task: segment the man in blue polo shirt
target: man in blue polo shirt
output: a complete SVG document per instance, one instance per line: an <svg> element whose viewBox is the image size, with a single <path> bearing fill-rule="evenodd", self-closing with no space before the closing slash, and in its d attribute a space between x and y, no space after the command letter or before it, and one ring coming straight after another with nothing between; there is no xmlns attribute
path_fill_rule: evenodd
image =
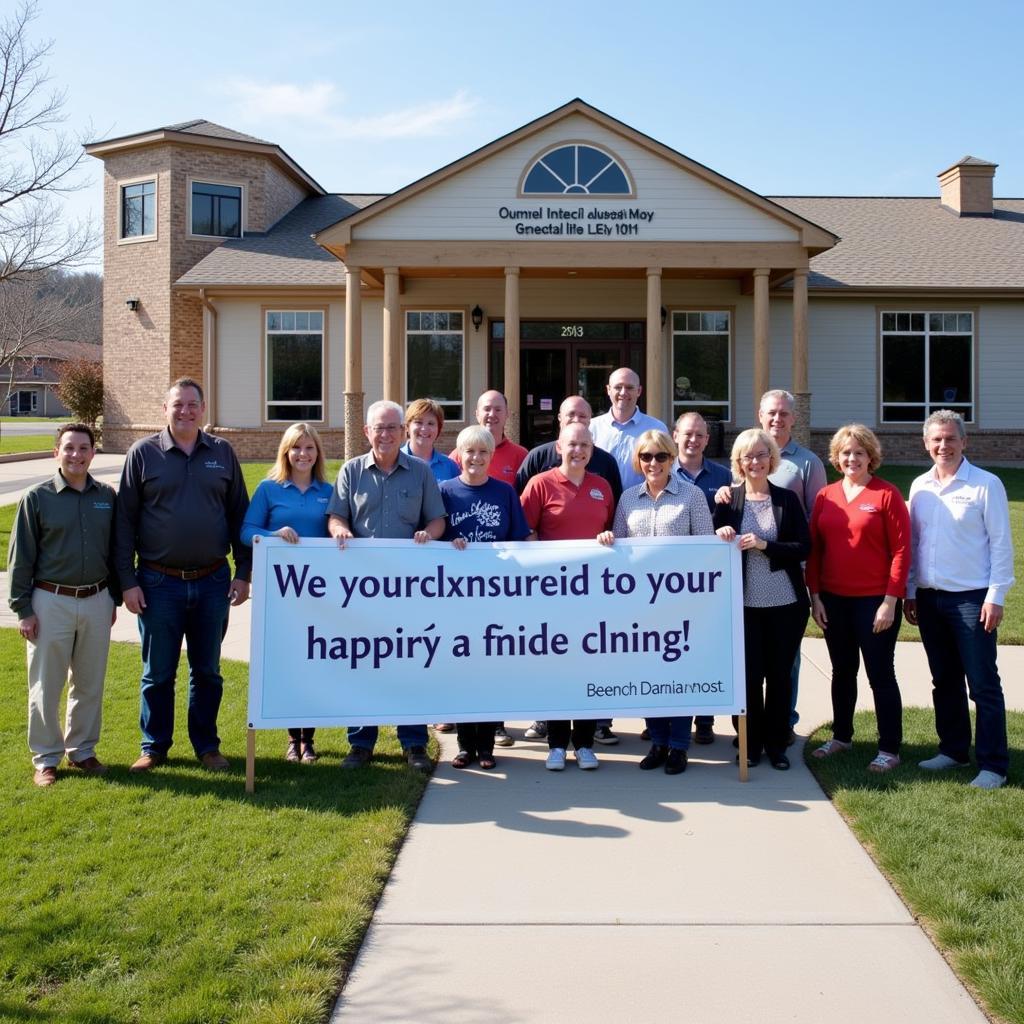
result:
<svg viewBox="0 0 1024 1024"><path fill-rule="evenodd" d="M709 441L709 431L705 419L698 412L684 412L677 420L672 435L678 450L676 473L684 480L695 485L704 493L710 511L714 511L716 493L722 486L731 487L732 477L731 471L724 466L704 458L704 453ZM714 742L713 716L695 716L695 743L705 745Z"/></svg>

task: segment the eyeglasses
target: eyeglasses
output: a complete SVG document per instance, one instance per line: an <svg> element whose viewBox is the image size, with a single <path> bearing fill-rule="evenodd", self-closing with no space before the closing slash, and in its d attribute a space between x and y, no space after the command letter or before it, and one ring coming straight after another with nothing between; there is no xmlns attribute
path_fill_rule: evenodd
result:
<svg viewBox="0 0 1024 1024"><path fill-rule="evenodd" d="M374 425L369 428L376 435L388 433L389 434L400 432L403 428L401 424L386 424L382 425Z"/></svg>
<svg viewBox="0 0 1024 1024"><path fill-rule="evenodd" d="M750 464L756 461L770 461L771 453L766 451L745 455L740 457L740 462L744 464Z"/></svg>
<svg viewBox="0 0 1024 1024"><path fill-rule="evenodd" d="M642 452L638 453L638 458L641 463L647 464L653 461L659 464L667 463L673 457L668 453L660 451L658 452Z"/></svg>

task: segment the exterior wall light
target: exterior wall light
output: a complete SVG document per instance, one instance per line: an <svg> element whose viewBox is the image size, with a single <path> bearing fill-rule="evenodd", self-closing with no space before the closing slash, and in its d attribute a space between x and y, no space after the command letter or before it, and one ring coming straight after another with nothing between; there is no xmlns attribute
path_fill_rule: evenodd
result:
<svg viewBox="0 0 1024 1024"><path fill-rule="evenodd" d="M140 300L137 298L128 298L125 303L129 310L133 312L137 311L140 305Z"/></svg>
<svg viewBox="0 0 1024 1024"><path fill-rule="evenodd" d="M475 331L478 331L483 321L484 316L484 312L478 304L474 306L471 312L471 320Z"/></svg>

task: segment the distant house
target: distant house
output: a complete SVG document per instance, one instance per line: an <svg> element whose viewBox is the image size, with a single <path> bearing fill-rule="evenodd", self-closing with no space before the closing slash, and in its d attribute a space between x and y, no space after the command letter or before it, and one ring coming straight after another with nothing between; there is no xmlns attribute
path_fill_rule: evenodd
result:
<svg viewBox="0 0 1024 1024"><path fill-rule="evenodd" d="M68 415L69 411L59 400L56 392L61 364L73 360L84 360L101 363L103 356L102 346L81 342L51 340L33 345L29 351L0 365L0 386L4 395L10 390L4 411L4 415L55 417Z"/></svg>
<svg viewBox="0 0 1024 1024"><path fill-rule="evenodd" d="M472 418L476 397L487 388L502 388L510 400L509 435L530 446L551 439L557 407L566 394L583 394L599 414L609 406L604 386L610 371L626 364L643 376L645 410L666 421L692 409L720 422L725 441L753 422L759 394L769 387L785 387L797 395L798 435L822 452L836 426L856 420L877 429L889 459L922 458L921 421L937 407L957 408L971 425L971 452L981 459L1021 459L1024 445L1024 199L994 197L995 164L968 155L939 173L936 191L924 197L762 196L577 98L388 196L328 192L276 144L199 119L93 143L85 151L104 161L104 272L105 444L118 451L160 426L160 400L170 380L188 373L206 386L206 419L246 457L271 457L284 426L299 419L316 423L332 456L362 451L364 410L373 400L432 396L445 407L447 441ZM793 152L794 165L814 156Z"/></svg>

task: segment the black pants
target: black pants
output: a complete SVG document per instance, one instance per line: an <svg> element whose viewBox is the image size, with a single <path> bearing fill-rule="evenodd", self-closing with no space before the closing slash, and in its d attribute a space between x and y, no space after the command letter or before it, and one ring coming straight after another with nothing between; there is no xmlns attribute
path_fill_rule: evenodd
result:
<svg viewBox="0 0 1024 1024"><path fill-rule="evenodd" d="M825 638L832 666L831 688L835 738L843 742L852 742L854 712L857 696L857 676L861 655L873 694L879 734L879 750L898 755L902 739L902 701L894 669L894 651L902 619L902 602L897 601L893 625L878 635L873 632L874 616L884 596L848 597L822 591L821 596L828 622Z"/></svg>
<svg viewBox="0 0 1024 1024"><path fill-rule="evenodd" d="M502 723L494 722L457 723L457 738L459 749L475 756L486 754L493 754L495 733L496 728Z"/></svg>
<svg viewBox="0 0 1024 1024"><path fill-rule="evenodd" d="M547 737L549 749L560 748L567 749L571 743L576 750L593 747L595 731L597 723L595 720L575 720L571 722L567 721L548 721L548 733Z"/></svg>
<svg viewBox="0 0 1024 1024"><path fill-rule="evenodd" d="M291 741L297 742L312 743L314 738L315 728L307 728L292 728L288 729L288 734Z"/></svg>
<svg viewBox="0 0 1024 1024"><path fill-rule="evenodd" d="M789 721L791 701L791 672L809 614L808 607L795 603L771 608L744 608L744 635L748 740L748 756L758 757L763 749L769 756L783 754L786 750L790 728Z"/></svg>

